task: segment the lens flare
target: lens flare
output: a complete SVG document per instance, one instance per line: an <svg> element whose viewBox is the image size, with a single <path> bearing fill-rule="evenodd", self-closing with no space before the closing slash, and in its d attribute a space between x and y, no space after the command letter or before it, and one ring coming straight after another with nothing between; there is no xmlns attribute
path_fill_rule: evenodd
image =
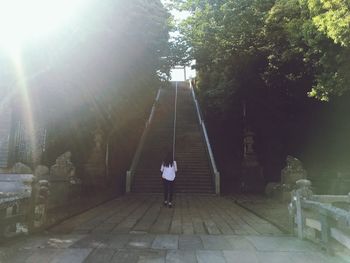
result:
<svg viewBox="0 0 350 263"><path fill-rule="evenodd" d="M19 96L21 105L22 105L23 112L22 114L25 122L25 126L28 136L29 136L30 148L33 155L37 152L36 149L36 143L34 122L33 111L29 93L28 88L26 75L24 70L19 47L12 47L11 55L16 72L16 79L15 88L19 90L16 96ZM32 157L35 158L35 156Z"/></svg>
<svg viewBox="0 0 350 263"><path fill-rule="evenodd" d="M22 115L25 121L24 126L29 140L32 157L35 159L37 154L36 131L33 109L31 102L29 87L28 83L34 76L28 73L25 67L25 57L21 56L22 50L34 43L39 43L43 40L47 40L50 36L54 36L59 30L63 30L68 27L74 28L75 19L79 19L79 12L82 11L82 7L87 7L90 0L0 0L0 51L9 56L15 71L15 81L11 83L1 83L12 89L11 93L18 98L20 98L20 104L23 111Z"/></svg>
<svg viewBox="0 0 350 263"><path fill-rule="evenodd" d="M27 41L32 41L33 39L43 37L48 33L60 27L67 25L80 9L84 0L17 0L0 0L0 46L3 48L10 48L14 44L23 43Z"/></svg>

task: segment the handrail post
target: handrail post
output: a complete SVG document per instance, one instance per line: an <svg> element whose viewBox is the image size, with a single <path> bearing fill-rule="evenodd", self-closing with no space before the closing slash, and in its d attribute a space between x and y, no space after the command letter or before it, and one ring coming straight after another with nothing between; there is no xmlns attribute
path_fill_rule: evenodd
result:
<svg viewBox="0 0 350 263"><path fill-rule="evenodd" d="M212 170L213 174L213 182L215 186L215 192L216 194L220 194L220 174L217 168L214 157L209 140L209 139L205 125L202 117L200 112L200 108L194 92L194 90L191 81L189 81L192 97L194 101L198 118L199 124L202 130L209 157Z"/></svg>
<svg viewBox="0 0 350 263"><path fill-rule="evenodd" d="M297 189L296 191L295 197L296 209L296 216L297 226L298 238L302 240L303 238L303 228L304 230L303 222L303 218L301 204L301 198L300 193Z"/></svg>
<svg viewBox="0 0 350 263"><path fill-rule="evenodd" d="M304 236L304 232L303 234L304 228L304 223L305 225L304 219L305 221L304 216L302 212L302 202L303 200L311 197L312 195L312 191L310 190L311 186L311 182L309 180L305 179L301 179L297 181L296 182L297 189L293 192L295 193L293 199L292 197L292 202L295 201L296 209L296 217L298 233L298 238L303 240Z"/></svg>
<svg viewBox="0 0 350 263"><path fill-rule="evenodd" d="M320 210L319 213L320 213L321 231L321 246L328 252L326 253L331 253L331 250L329 245L330 229L329 223L328 220L327 211L323 210Z"/></svg>

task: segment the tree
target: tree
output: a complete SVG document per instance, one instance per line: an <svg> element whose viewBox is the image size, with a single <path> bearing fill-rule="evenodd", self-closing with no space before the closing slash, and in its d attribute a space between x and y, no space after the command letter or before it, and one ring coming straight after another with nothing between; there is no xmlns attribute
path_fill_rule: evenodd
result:
<svg viewBox="0 0 350 263"><path fill-rule="evenodd" d="M340 95L349 89L349 42L349 7L345 0L251 0L247 1L235 0L225 1L189 0L187 1L178 1L178 8L190 11L194 14L179 27L183 35L181 41L188 44L191 57L196 59L201 78L205 78L205 82L213 88L212 83L208 83L211 73L218 78L213 79L215 86L225 87L227 83L239 83L240 76L233 77L235 59L240 58L244 61L250 61L258 65L250 64L249 69L256 68L255 73L257 78L263 79L268 87L285 89L286 94L293 90L299 90L321 100L328 100L331 96ZM237 86L229 88L229 91L237 90ZM247 63L242 63L239 67L243 69ZM292 88L299 86L302 82L302 88ZM226 69L231 73L227 77Z"/></svg>
<svg viewBox="0 0 350 263"><path fill-rule="evenodd" d="M242 99L246 101L249 109L249 122L261 139L258 148L265 167L273 167L273 171L267 169L270 174L279 174L279 165L283 164L283 156L297 151L295 142L302 138L300 127L306 114L317 102L314 98L325 101L349 91L350 65L348 39L350 35L348 18L349 6L346 1L328 0L228 0L224 1L202 0L174 0L180 10L189 10L193 14L178 27L183 36L181 42L187 44L189 52L186 56L196 60L198 90L206 118L212 131L223 134L228 142L233 135L239 140L241 108ZM224 127L226 132L221 132L219 127ZM225 148L228 144L223 143L220 147ZM229 126L233 122L236 127ZM335 27L339 22L340 28Z"/></svg>
<svg viewBox="0 0 350 263"><path fill-rule="evenodd" d="M350 46L350 9L349 2L345 0L301 0L302 4L307 5L310 11L312 21L319 31L325 34L336 43L345 46Z"/></svg>
<svg viewBox="0 0 350 263"><path fill-rule="evenodd" d="M32 120L26 116L31 113L36 121L35 126L39 122L51 128L49 132L50 138L47 142L48 151L53 159L68 148L74 148L80 151L77 155L83 161L86 148L92 140L92 133L97 121L107 134L115 130L131 129L130 127L137 127L130 132L136 135L143 126L143 122L153 101L157 88L162 85L160 75L169 74L170 65L164 58L169 54L169 14L159 0L145 0L119 1L108 0L102 1L90 1L79 17L74 18L74 22L48 36L45 40L35 43L28 43L21 52L22 72L18 75L15 67L8 71L9 59L0 62L7 70L0 73L10 76L7 84L13 90L18 89L15 99L24 98L18 105L30 102L32 112L22 111L23 121ZM27 91L24 95L23 89Z"/></svg>

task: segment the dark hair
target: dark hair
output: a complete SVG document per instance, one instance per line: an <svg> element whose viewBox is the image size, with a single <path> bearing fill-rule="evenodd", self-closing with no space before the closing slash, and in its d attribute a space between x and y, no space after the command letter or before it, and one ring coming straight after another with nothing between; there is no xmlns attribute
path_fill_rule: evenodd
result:
<svg viewBox="0 0 350 263"><path fill-rule="evenodd" d="M170 153L169 151L166 155L165 159L163 161L163 165L169 167L170 165L171 167L173 163L173 159L171 151Z"/></svg>

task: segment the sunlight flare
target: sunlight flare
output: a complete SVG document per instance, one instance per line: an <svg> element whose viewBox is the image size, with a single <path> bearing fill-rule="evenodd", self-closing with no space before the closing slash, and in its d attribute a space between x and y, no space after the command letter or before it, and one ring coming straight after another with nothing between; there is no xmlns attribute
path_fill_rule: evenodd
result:
<svg viewBox="0 0 350 263"><path fill-rule="evenodd" d="M37 153L36 152L35 131L33 115L33 110L28 89L27 81L22 61L21 62L20 48L16 49L12 49L12 54L11 54L16 72L16 81L15 85L18 90L19 88L19 95L21 99L21 103L23 106L22 110L23 112L23 116L25 121L24 125L27 127L29 136L30 146L33 154Z"/></svg>
<svg viewBox="0 0 350 263"><path fill-rule="evenodd" d="M0 46L7 48L11 47L15 44L21 44L34 38L43 36L53 30L65 25L75 15L82 5L83 0L29 0L25 1L19 0L0 0Z"/></svg>

